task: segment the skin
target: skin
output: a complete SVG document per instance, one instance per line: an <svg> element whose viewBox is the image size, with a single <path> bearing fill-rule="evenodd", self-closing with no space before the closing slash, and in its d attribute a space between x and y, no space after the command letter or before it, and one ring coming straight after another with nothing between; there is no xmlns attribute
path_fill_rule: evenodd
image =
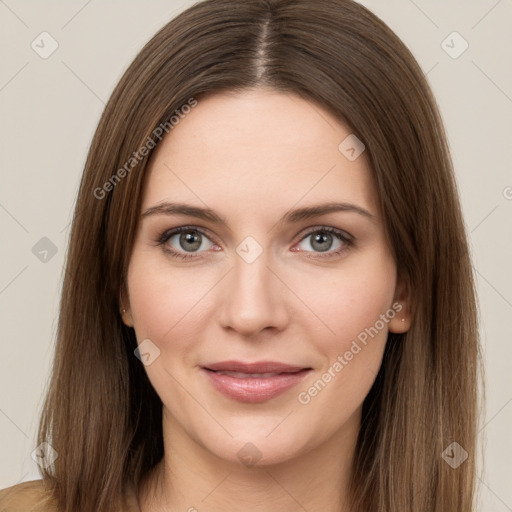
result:
<svg viewBox="0 0 512 512"><path fill-rule="evenodd" d="M148 338L161 353L144 369L163 403L164 460L140 483L139 500L142 512L163 510L236 511L333 511L348 510L347 489L363 404L380 366L388 332L404 332L411 326L405 286L397 278L397 268L385 232L366 152L351 162L337 148L351 131L322 107L293 95L260 88L234 94L221 94L204 99L160 142L151 159L140 212L166 201L210 208L226 219L228 226L186 215L150 215L140 220L127 276L127 295L121 297L124 323L134 328L139 343ZM299 385L264 403L250 404L225 397L212 387L200 365L227 360L282 362L314 369ZM398 301L403 306L397 313L307 405L299 402L298 395L312 386L350 347L358 334L374 324ZM350 211L329 213L293 224L276 223L289 209L331 202L348 202L370 211L372 218ZM163 232L183 225L205 230L199 250L181 245L179 233L160 246L155 242ZM325 253L314 244L315 230L331 226L352 235L355 244L348 245L333 236L324 241ZM264 251L250 264L235 249L250 235ZM257 448L260 458L255 466L247 467L237 454L248 441ZM164 252L164 246L196 258L184 261Z"/></svg>

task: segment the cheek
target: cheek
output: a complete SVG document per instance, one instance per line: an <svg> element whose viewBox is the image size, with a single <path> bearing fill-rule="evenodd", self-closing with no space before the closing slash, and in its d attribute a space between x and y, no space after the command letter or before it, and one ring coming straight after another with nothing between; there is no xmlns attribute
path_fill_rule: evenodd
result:
<svg viewBox="0 0 512 512"><path fill-rule="evenodd" d="M367 329L375 325L383 314L388 310L392 301L394 289L387 282L377 279L371 280L356 280L346 279L331 291L331 299L323 304L321 310L325 314L329 326L334 333L333 340L337 340L336 345L342 344L336 348L342 349L348 341L356 338ZM381 331L383 327L380 321L378 325ZM387 322L384 329L387 330Z"/></svg>
<svg viewBox="0 0 512 512"><path fill-rule="evenodd" d="M387 255L378 253L374 258L358 262L338 274L326 283L322 290L318 289L311 297L316 309L331 331L315 339L316 349L325 355L325 364L316 376L316 380L309 382L307 387L301 388L298 400L310 413L307 418L313 418L327 409L333 412L327 417L324 413L326 432L336 429L358 410L369 391L380 367L388 333L388 322L394 315L395 311L392 307L395 288L396 274L395 262Z"/></svg>
<svg viewBox="0 0 512 512"><path fill-rule="evenodd" d="M361 333L378 323L378 329L385 331L382 336L386 338L387 323L383 326L379 320L391 307L395 291L396 275L396 267L392 258L385 252L377 251L366 258L354 259L341 266L339 271L328 271L325 278L319 279L312 276L294 281L301 284L296 287L297 293L317 316L309 315L310 328L313 328L313 322L324 328L321 338L322 350L332 358L333 352L348 350L347 345Z"/></svg>
<svg viewBox="0 0 512 512"><path fill-rule="evenodd" d="M203 314L206 302L203 297L209 288L206 278L198 282L195 273L173 268L141 251L133 254L128 273L128 286L135 333L139 345L145 342L150 349L152 359L150 364L145 365L145 371L152 385L165 404L184 404L189 397L178 383L186 380L186 371L197 364L196 355L204 326L202 322L208 317ZM151 344L147 344L146 339L151 340ZM143 350L144 344L138 350Z"/></svg>
<svg viewBox="0 0 512 512"><path fill-rule="evenodd" d="M128 273L128 284L130 299L130 306L132 314L137 338L139 342L147 338L153 341L164 355L172 349L173 354L190 348L199 338L197 334L201 331L201 324L202 312L205 306L204 296L210 287L208 276L204 276L199 282L196 273L179 269L173 269L160 258L151 257L152 255L140 251L133 254Z"/></svg>
<svg viewBox="0 0 512 512"><path fill-rule="evenodd" d="M163 339L165 335L187 312L192 307L192 303L201 297L197 286L190 282L191 274L172 268L154 249L146 250L137 246L132 255L128 271L128 287L131 307L134 323L138 330L147 337L151 335L157 339Z"/></svg>

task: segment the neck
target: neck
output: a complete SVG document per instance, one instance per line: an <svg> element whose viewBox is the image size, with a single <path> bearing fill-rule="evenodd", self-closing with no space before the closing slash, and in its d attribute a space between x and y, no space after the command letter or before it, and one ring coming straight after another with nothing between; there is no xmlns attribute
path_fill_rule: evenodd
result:
<svg viewBox="0 0 512 512"><path fill-rule="evenodd" d="M348 494L351 471L360 424L360 410L355 413L335 435L280 463L247 467L239 462L233 462L217 457L190 437L163 407L164 457L141 481L139 488L139 500L141 512L178 511L199 512L206 509L211 512L223 512L227 510L234 512L266 512L278 510L286 510L292 512L350 512Z"/></svg>

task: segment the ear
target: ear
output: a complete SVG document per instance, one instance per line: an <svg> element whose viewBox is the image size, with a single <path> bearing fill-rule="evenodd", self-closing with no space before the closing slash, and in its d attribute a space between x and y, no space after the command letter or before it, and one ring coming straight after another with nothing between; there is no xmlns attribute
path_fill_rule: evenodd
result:
<svg viewBox="0 0 512 512"><path fill-rule="evenodd" d="M134 325L133 318L131 312L129 299L127 291L125 289L124 285L121 285L119 302L120 308L120 313L123 323L129 327L133 327Z"/></svg>
<svg viewBox="0 0 512 512"><path fill-rule="evenodd" d="M412 316L411 312L412 306L411 292L409 280L404 276L399 276L397 279L397 284L395 290L395 295L393 301L393 308L396 313L394 317L389 322L388 326L390 332L397 333L403 333L409 331L412 321Z"/></svg>

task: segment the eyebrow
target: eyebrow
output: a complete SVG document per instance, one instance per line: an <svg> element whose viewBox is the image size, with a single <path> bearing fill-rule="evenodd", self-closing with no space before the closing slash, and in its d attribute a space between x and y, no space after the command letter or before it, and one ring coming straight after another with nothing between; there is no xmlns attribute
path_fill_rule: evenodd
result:
<svg viewBox="0 0 512 512"><path fill-rule="evenodd" d="M292 223L296 223L323 215L335 212L349 212L356 213L374 222L376 221L376 217L366 209L355 204L344 202L330 202L326 203L294 209L290 210L284 214L277 224ZM181 203L171 202L164 202L147 209L140 217L145 218L156 215L184 215L198 218L220 224L229 229L226 219L210 209Z"/></svg>

